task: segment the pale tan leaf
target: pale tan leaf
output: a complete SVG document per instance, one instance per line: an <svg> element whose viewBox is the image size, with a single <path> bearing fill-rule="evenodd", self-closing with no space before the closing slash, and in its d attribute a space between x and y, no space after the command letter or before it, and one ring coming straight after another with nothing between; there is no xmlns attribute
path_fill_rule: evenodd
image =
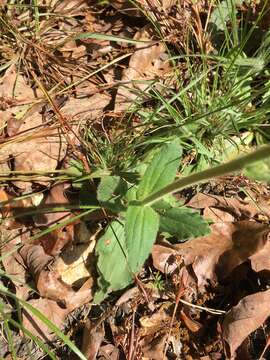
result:
<svg viewBox="0 0 270 360"><path fill-rule="evenodd" d="M164 45L160 43L156 43L152 45L144 44L136 45L136 50L132 56L131 56L128 68L123 71L122 77L122 81L126 82L126 84L119 87L117 93L115 101L115 111L124 111L130 106L140 93L146 91L151 83L151 82L164 76L169 71L169 63L167 62L168 56ZM149 36L146 31L142 31L139 35L135 36L136 40L149 40Z"/></svg>
<svg viewBox="0 0 270 360"><path fill-rule="evenodd" d="M82 284L83 281L91 276L92 269L95 258L94 249L95 245L95 241L91 241L91 242L83 244L75 244L71 252L69 248L61 253L60 257L56 260L55 267L56 271L58 272L62 279L66 283L72 285L76 284L78 287L78 284Z"/></svg>
<svg viewBox="0 0 270 360"><path fill-rule="evenodd" d="M25 78L21 74L17 72L15 65L11 65L7 70L5 74L0 81L0 97L9 98L13 98L17 100L15 101L22 102L28 102L35 99L34 91L26 82Z"/></svg>
<svg viewBox="0 0 270 360"><path fill-rule="evenodd" d="M61 113L76 120L80 120L80 124L84 120L92 121L97 120L102 116L104 109L110 102L111 98L107 95L98 93L89 97L81 98L80 99L70 98L61 109Z"/></svg>
<svg viewBox="0 0 270 360"><path fill-rule="evenodd" d="M226 349L228 358L234 358L235 352L245 339L250 334L263 324L270 314L270 309L269 305L270 301L270 289L262 292L256 293L245 297L234 307L227 313L223 322L222 327L223 334L223 338L229 346Z"/></svg>

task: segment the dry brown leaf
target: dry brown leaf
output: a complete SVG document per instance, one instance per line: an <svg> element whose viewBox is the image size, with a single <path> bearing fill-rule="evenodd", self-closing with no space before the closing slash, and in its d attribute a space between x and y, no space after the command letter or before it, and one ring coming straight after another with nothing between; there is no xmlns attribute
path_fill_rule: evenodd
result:
<svg viewBox="0 0 270 360"><path fill-rule="evenodd" d="M16 73L15 67L10 67L4 76L0 85L0 95L12 100L11 105L5 110L1 112L0 116L1 120L8 125L7 131L10 136L20 133L20 138L13 142L9 141L1 144L0 164L5 164L10 158L14 158L14 170L18 171L27 172L49 171L54 170L65 155L67 146L64 135L58 130L51 131L49 135L45 137L28 137L29 131L36 131L43 126L43 120L42 116L39 112L41 106L32 106L31 104L35 99L35 95L33 89L29 86L21 75ZM31 190L32 183L24 181L14 181L15 185L25 191ZM36 183L46 184L41 176L34 179ZM10 168L6 165L1 166L3 172L8 172Z"/></svg>
<svg viewBox="0 0 270 360"><path fill-rule="evenodd" d="M151 335L145 336L140 342L141 349L143 356L144 359L158 360L163 359L163 353L165 344L167 337L167 335L161 334L155 336Z"/></svg>
<svg viewBox="0 0 270 360"><path fill-rule="evenodd" d="M152 249L152 252L153 264L155 268L163 273L167 274L171 274L172 273L179 267L182 262L181 257L176 255L178 255L177 250L173 248L173 245L167 244L167 243L163 245L159 244L155 244Z"/></svg>
<svg viewBox="0 0 270 360"><path fill-rule="evenodd" d="M111 344L108 344L101 346L99 352L99 360L119 360L119 349L115 346Z"/></svg>
<svg viewBox="0 0 270 360"><path fill-rule="evenodd" d="M256 215L262 213L268 215L270 218L270 207L264 203L262 206L258 205L258 206L252 202L250 202L235 198L229 198L216 195L212 195L200 193L197 193L186 205L186 206L197 209L203 209L209 207L218 208L230 213L230 214L239 219L252 218Z"/></svg>
<svg viewBox="0 0 270 360"><path fill-rule="evenodd" d="M216 223L217 222L233 222L234 220L234 218L230 213L220 209L212 207L206 207L203 212L203 215L205 219L211 220Z"/></svg>
<svg viewBox="0 0 270 360"><path fill-rule="evenodd" d="M68 285L63 282L60 278L58 273L52 270L48 271L45 270L40 273L36 282L36 287L39 292L40 296L49 299L57 301L63 304L67 308L69 308L68 301L71 297L75 295L74 290Z"/></svg>
<svg viewBox="0 0 270 360"><path fill-rule="evenodd" d="M26 286L27 282L27 275L23 260L19 252L14 250L15 248L20 246L22 242L21 235L21 231L18 229L8 230L8 235L12 239L1 245L1 257L2 257L1 261L6 273L11 276L11 279L15 287L16 293L17 296L22 299L27 299L29 292L29 288ZM1 229L1 234L4 239L4 231L5 230Z"/></svg>
<svg viewBox="0 0 270 360"><path fill-rule="evenodd" d="M35 93L31 87L27 83L25 79L21 74L17 72L15 65L11 65L7 70L5 74L0 81L0 99L4 98L7 105L4 110L0 110L0 129L11 120L17 119L17 127L20 127L20 123L22 123L21 116L27 110L29 105L24 105L30 103L36 99Z"/></svg>
<svg viewBox="0 0 270 360"><path fill-rule="evenodd" d="M69 200L65 194L66 189L69 187L69 183L61 183L53 186L50 190L48 194L43 200L40 205L55 206L60 206L60 205L64 206L65 204L69 204ZM67 216L70 212L56 212L54 213L38 214L34 216L35 224L35 225L40 227L43 226L49 226L54 223L56 223L60 220Z"/></svg>
<svg viewBox="0 0 270 360"><path fill-rule="evenodd" d="M161 78L169 71L169 63L167 62L168 56L164 45L160 43L156 43L154 44L144 44L136 45L136 49L134 53L130 58L129 67L123 71L122 80L128 84L119 87L117 93L115 101L115 111L117 112L126 110L131 105L141 92L145 92L153 80ZM145 31L135 36L136 40L149 40L149 36L146 31ZM148 80L148 84L144 82ZM134 83L135 80L139 82Z"/></svg>
<svg viewBox="0 0 270 360"><path fill-rule="evenodd" d="M250 257L251 265L252 269L257 272L264 271L270 271L270 241L268 238L268 240L264 247L259 251Z"/></svg>
<svg viewBox="0 0 270 360"><path fill-rule="evenodd" d="M49 233L43 236L36 241L35 244L41 244L45 252L50 255L55 256L59 255L62 250L72 244L74 236L74 227L73 223L68 225L64 226L52 231Z"/></svg>
<svg viewBox="0 0 270 360"><path fill-rule="evenodd" d="M61 328L66 316L68 315L69 311L68 309L64 309L59 306L55 301L47 299L40 298L38 299L33 299L27 302L38 310L52 322L58 327ZM43 341L47 342L53 339L54 335L44 322L23 307L23 324L26 329L30 331L33 335L37 336L43 340Z"/></svg>
<svg viewBox="0 0 270 360"><path fill-rule="evenodd" d="M18 102L25 102L29 103L30 101L35 99L35 95L33 89L26 83L25 79L21 74L17 72L15 65L11 65L7 70L5 74L0 81L0 97L6 98L10 98L14 99Z"/></svg>
<svg viewBox="0 0 270 360"><path fill-rule="evenodd" d="M5 143L1 146L1 155L0 162L8 161L11 156L14 160L14 170L26 173L33 172L48 172L56 169L57 166L64 157L66 153L67 145L63 135L55 133L54 135L41 138L36 138L29 140L25 139L20 141ZM32 182L23 181L14 181L14 184L24 191L30 191L32 186ZM46 185L47 181L41 176L35 176L34 182Z"/></svg>
<svg viewBox="0 0 270 360"><path fill-rule="evenodd" d="M250 334L263 324L270 315L270 289L262 292L256 293L245 297L234 307L227 313L223 322L222 326L223 338L229 346L226 347L227 357L233 359L235 358L235 353L238 348L247 337Z"/></svg>
<svg viewBox="0 0 270 360"><path fill-rule="evenodd" d="M184 310L181 310L179 315L181 320L183 321L185 325L191 332L195 333L201 330L203 326L202 325L202 324L197 321L193 319L189 316L186 314Z"/></svg>
<svg viewBox="0 0 270 360"><path fill-rule="evenodd" d="M61 109L62 114L68 117L72 117L73 120L79 119L80 123L84 120L92 121L97 120L103 115L104 108L109 104L111 99L109 95L99 93L92 96L78 99L70 98Z"/></svg>
<svg viewBox="0 0 270 360"><path fill-rule="evenodd" d="M105 336L103 325L97 326L91 326L90 320L88 319L84 326L83 335L82 347L81 350L82 352L88 360L95 360L99 350L101 344L104 339L104 334Z"/></svg>
<svg viewBox="0 0 270 360"><path fill-rule="evenodd" d="M160 245L154 245L152 253L154 267L165 273L168 267L173 272L180 264L179 256L186 266L191 264L198 281L198 288L203 289L208 282L227 277L234 269L260 251L264 246L268 244L269 226L249 221L243 221L235 223L216 223L211 226L212 231L210 235L190 240L184 243L168 247Z"/></svg>
<svg viewBox="0 0 270 360"><path fill-rule="evenodd" d="M76 293L72 288L72 287L64 282L54 268L52 264L50 266L50 270L48 265L53 261L53 258L45 253L43 247L39 245L25 245L20 251L21 254L26 266L33 277L35 281L37 289L42 297L48 298L52 300L59 301L70 311L79 306L92 299L92 280L85 282L81 288Z"/></svg>
<svg viewBox="0 0 270 360"><path fill-rule="evenodd" d="M150 315L144 316L143 316L139 319L142 328L141 331L141 336L150 335L148 334L154 333L168 325L170 323L171 319L168 309L169 304L165 304L165 305L160 307L156 312Z"/></svg>
<svg viewBox="0 0 270 360"><path fill-rule="evenodd" d="M0 218L1 220L10 215L11 213L11 207L9 203L8 205L8 201L10 200L10 198L5 190L1 189L0 190L0 201L1 206L0 211ZM3 206L1 203L4 203Z"/></svg>
<svg viewBox="0 0 270 360"><path fill-rule="evenodd" d="M45 253L43 247L40 245L24 245L20 250L19 252L23 259L26 267L27 267L31 275L32 275L36 282L37 282L40 274L49 264L53 262L53 257Z"/></svg>

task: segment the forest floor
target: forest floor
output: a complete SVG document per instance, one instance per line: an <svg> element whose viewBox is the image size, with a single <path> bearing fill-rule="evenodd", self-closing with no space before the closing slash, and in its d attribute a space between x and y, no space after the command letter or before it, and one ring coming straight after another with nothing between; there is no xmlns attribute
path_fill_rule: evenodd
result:
<svg viewBox="0 0 270 360"><path fill-rule="evenodd" d="M270 359L270 329L270 165L269 158L254 163L244 160L232 174L221 164L232 164L240 156L249 160L248 154L268 146L270 137L270 1L212 0L36 0L28 1L1 0L0 5L0 323L0 359L165 360ZM219 166L216 177L208 176L207 170Z"/></svg>

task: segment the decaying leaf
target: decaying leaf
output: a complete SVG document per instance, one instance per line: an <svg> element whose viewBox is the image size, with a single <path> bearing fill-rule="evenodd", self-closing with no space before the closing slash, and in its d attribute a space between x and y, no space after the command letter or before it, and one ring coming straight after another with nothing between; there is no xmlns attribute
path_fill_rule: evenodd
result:
<svg viewBox="0 0 270 360"><path fill-rule="evenodd" d="M122 79L126 84L119 87L117 93L115 101L115 111L125 111L132 103L133 105L135 99L140 97L142 92L149 90L156 80L163 77L169 71L169 63L165 61L168 59L164 45L160 43L150 44L142 44L137 45L134 54L130 57L129 67L123 71ZM135 34L135 40L150 40L147 32Z"/></svg>
<svg viewBox="0 0 270 360"><path fill-rule="evenodd" d="M209 206L211 207L206 207L203 212L203 214L204 218L213 221L214 223L221 222L233 222L234 220L234 216L229 213L229 212L222 210L218 208L213 207Z"/></svg>
<svg viewBox="0 0 270 360"><path fill-rule="evenodd" d="M52 322L60 329L69 311L68 309L60 307L57 302L49 299L38 298L40 299L31 299L28 303L38 310L48 319ZM34 335L40 337L43 341L47 342L53 339L54 335L45 323L40 319L29 311L23 308L23 326L28 330Z"/></svg>
<svg viewBox="0 0 270 360"><path fill-rule="evenodd" d="M102 325L98 326L91 326L91 324L89 320L85 323L83 334L82 349L83 354L85 355L87 359L91 360L95 360L99 350L101 344L104 339L104 335L105 335L103 326Z"/></svg>
<svg viewBox="0 0 270 360"><path fill-rule="evenodd" d="M66 195L65 194L66 189L69 187L69 183L61 183L53 186L50 190L48 194L43 200L40 205L44 205L54 207L64 206L64 205L69 203L69 201ZM69 213L70 212L49 212L45 214L41 214L37 213L34 218L36 226L49 226L56 223L64 218L66 218Z"/></svg>
<svg viewBox="0 0 270 360"><path fill-rule="evenodd" d="M174 272L178 265L174 259L180 257L185 265L192 265L193 270L197 277L198 282L198 286L201 290L209 281L215 281L226 277L238 266L250 258L268 244L268 235L270 230L269 226L249 221L244 221L235 223L216 223L211 226L212 231L210 235L190 240L182 244L177 244L164 249L166 255L163 254L163 250L161 245L154 245L152 254L154 266L160 271L166 272L167 268Z"/></svg>
<svg viewBox="0 0 270 360"><path fill-rule="evenodd" d="M27 284L27 275L23 260L19 252L14 250L21 245L22 242L20 229L8 230L10 240L5 238L6 242L1 244L1 261L6 272L8 276L10 276L13 283L15 287L16 294L19 298L26 299L29 293L29 289L26 284ZM5 237L3 234L3 228L1 234L3 238Z"/></svg>
<svg viewBox="0 0 270 360"><path fill-rule="evenodd" d="M89 301L92 297L91 288L92 284L88 283L83 285L79 291L75 292L70 285L66 284L54 268L52 262L53 258L45 253L43 247L39 245L25 245L20 252L29 271L35 281L37 289L42 297L61 302L65 307L71 311L77 306L82 305L85 301Z"/></svg>
<svg viewBox="0 0 270 360"><path fill-rule="evenodd" d="M102 116L104 109L110 102L111 98L107 95L98 93L91 96L84 97L79 99L73 98L69 98L65 105L61 109L61 113L68 118L72 119L74 123L77 119L79 126L86 121L94 121L98 119ZM77 134L78 131L78 127L75 126L74 129Z"/></svg>
<svg viewBox="0 0 270 360"><path fill-rule="evenodd" d="M19 252L23 259L25 264L27 267L30 273L36 281L37 281L40 274L43 269L47 267L47 265L48 265L53 262L53 257L45 253L43 247L40 245L24 245L20 250Z"/></svg>
<svg viewBox="0 0 270 360"><path fill-rule="evenodd" d="M223 337L227 344L226 350L228 358L233 359L235 358L235 352L242 343L246 338L246 337L263 324L270 314L270 309L269 305L270 301L270 290L266 290L261 292L246 296L234 307L227 313L224 320L222 325Z"/></svg>
<svg viewBox="0 0 270 360"><path fill-rule="evenodd" d="M154 360L159 360L163 358L163 353L165 344L167 337L167 336L163 334L159 335L158 333L155 337L155 335L151 334L151 335L146 336L141 340L140 345L142 349L143 357L144 358Z"/></svg>
<svg viewBox="0 0 270 360"><path fill-rule="evenodd" d="M193 197L186 205L186 206L198 209L203 209L208 207L221 209L229 213L237 219L242 220L248 218L252 218L258 214L267 214L270 218L270 209L268 205L264 204L258 205L253 202L244 201L240 199L234 198L228 198L216 195L212 195L199 193Z"/></svg>

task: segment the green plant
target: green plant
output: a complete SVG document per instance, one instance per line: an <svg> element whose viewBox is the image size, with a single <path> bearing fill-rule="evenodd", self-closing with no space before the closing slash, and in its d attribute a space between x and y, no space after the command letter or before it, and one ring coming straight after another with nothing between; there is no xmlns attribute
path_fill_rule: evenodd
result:
<svg viewBox="0 0 270 360"><path fill-rule="evenodd" d="M101 301L109 292L120 289L128 285L139 270L149 255L158 233L164 232L168 235L176 237L178 241L184 241L190 238L206 235L209 231L208 223L199 214L175 201L171 194L184 188L207 180L211 178L238 171L269 156L270 146L260 148L254 152L226 163L174 181L179 164L182 150L178 140L174 139L160 147L153 156L151 162L147 167L138 184L134 184L129 188L123 185L123 180L118 176L109 176L102 179L98 188L98 199L102 205L115 213L119 213L118 217L109 224L106 231L99 241L96 249L98 256L98 269L100 274L99 283L100 288L95 297L96 302Z"/></svg>

